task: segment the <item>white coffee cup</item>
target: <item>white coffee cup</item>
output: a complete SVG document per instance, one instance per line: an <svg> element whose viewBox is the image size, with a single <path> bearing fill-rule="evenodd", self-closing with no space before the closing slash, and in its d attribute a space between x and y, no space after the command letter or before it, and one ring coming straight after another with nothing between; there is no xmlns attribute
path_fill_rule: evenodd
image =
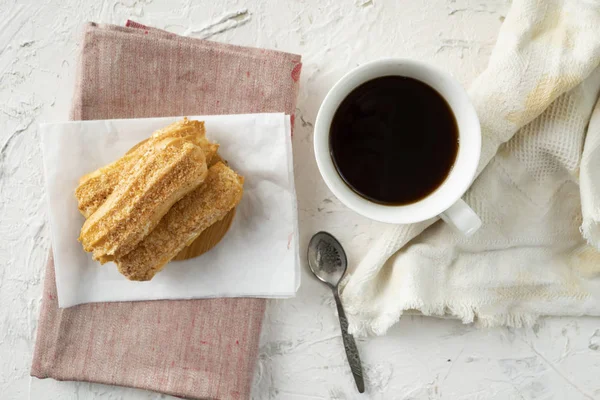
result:
<svg viewBox="0 0 600 400"><path fill-rule="evenodd" d="M336 197L345 205L360 214L371 219L387 223L404 224L419 222L438 216L468 236L474 233L481 225L481 221L475 213L461 198L473 181L479 160L481 149L481 133L479 121L475 110L462 86L445 72L422 62L404 59L383 59L362 65L349 72L338 81L326 96L319 110L314 129L314 147L317 164L324 181ZM331 156L329 139L332 120L340 104L355 88L368 81L385 76L400 76L413 78L425 83L435 89L448 103L456 119L459 132L459 145L457 157L451 170L444 182L434 191L424 198L414 203L403 205L384 205L370 201L353 191L343 180L338 173Z"/></svg>

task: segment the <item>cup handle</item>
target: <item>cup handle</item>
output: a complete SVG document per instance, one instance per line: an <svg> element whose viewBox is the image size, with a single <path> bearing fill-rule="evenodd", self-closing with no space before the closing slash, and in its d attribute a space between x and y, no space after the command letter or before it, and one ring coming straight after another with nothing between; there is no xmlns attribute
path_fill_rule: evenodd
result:
<svg viewBox="0 0 600 400"><path fill-rule="evenodd" d="M460 199L444 212L440 216L444 221L466 236L471 236L481 227L482 221L475 212L471 209L469 205L461 199Z"/></svg>

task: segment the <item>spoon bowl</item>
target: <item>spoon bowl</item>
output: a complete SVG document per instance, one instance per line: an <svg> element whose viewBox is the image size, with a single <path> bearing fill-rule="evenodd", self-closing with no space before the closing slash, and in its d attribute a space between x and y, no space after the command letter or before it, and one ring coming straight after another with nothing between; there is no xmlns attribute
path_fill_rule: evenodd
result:
<svg viewBox="0 0 600 400"><path fill-rule="evenodd" d="M319 232L312 237L309 243L308 250L308 263L311 270L316 277L333 288L337 288L347 269L347 257L340 243L330 234L326 232Z"/></svg>

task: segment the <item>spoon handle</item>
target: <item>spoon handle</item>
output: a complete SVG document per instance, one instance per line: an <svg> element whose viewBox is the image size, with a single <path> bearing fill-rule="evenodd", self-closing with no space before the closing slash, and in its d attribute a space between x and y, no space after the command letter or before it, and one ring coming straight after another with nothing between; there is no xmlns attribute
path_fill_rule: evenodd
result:
<svg viewBox="0 0 600 400"><path fill-rule="evenodd" d="M338 312L341 327L343 342L350 367L359 393L364 393L364 383L360 358L355 341L352 335L348 333L348 321L341 303L337 288L333 288L334 296Z"/></svg>

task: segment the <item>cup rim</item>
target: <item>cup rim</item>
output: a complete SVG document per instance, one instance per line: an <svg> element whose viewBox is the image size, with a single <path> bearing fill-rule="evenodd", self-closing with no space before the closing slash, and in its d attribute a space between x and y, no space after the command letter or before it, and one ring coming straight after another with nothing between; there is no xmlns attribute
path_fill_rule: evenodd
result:
<svg viewBox="0 0 600 400"><path fill-rule="evenodd" d="M460 199L470 186L475 176L481 152L481 135L480 126L476 111L463 87L447 72L424 62L401 58L384 58L363 64L346 73L329 91L322 103L315 122L314 135L314 150L318 168L323 179L330 190L341 202L354 211L370 219L390 223L414 223L432 218L442 213ZM459 126L459 153L452 169L443 183L433 192L421 200L407 205L388 205L372 202L352 190L343 180L336 169L330 153L329 142L330 127L333 116L342 100L359 85L373 79L389 75L406 76L418 79L431 86L439 92L441 87L447 91L446 95L440 93L450 105ZM378 70L416 71L428 79L421 79L405 72L378 74ZM360 78L374 74L368 78ZM452 97L452 104L448 97Z"/></svg>

